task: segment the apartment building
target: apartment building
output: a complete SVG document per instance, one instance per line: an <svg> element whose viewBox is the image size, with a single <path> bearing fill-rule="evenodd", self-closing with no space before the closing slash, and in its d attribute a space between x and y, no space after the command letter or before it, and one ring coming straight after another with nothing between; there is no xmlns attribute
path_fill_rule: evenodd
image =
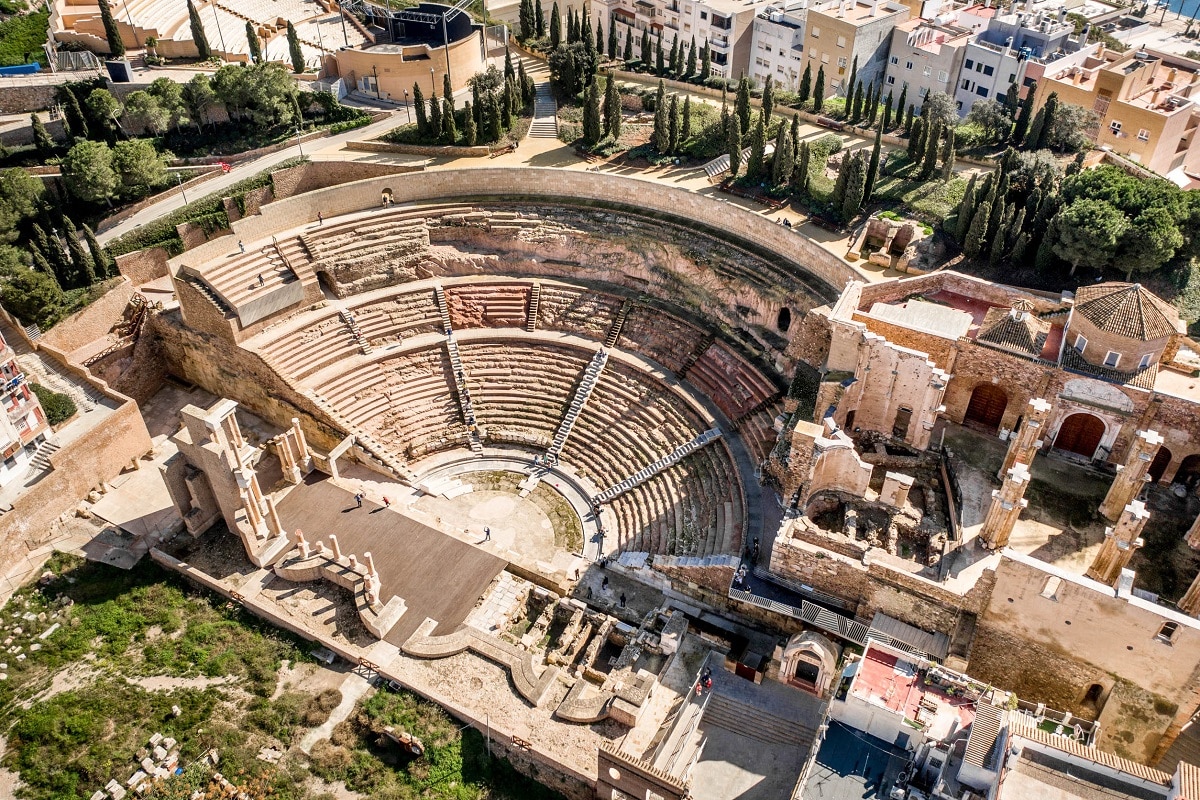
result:
<svg viewBox="0 0 1200 800"><path fill-rule="evenodd" d="M593 12L608 33L610 16L616 16L619 45L623 50L626 37L633 36L633 52L637 56L643 31L648 30L653 38L662 35L664 49L669 49L677 34L681 46L689 46L694 35L699 49L706 40L711 48L712 75L733 78L750 73L752 38L755 17L772 0L597 0L593 4Z"/></svg>
<svg viewBox="0 0 1200 800"><path fill-rule="evenodd" d="M804 50L805 23L807 16L808 0L792 0L783 4L774 4L764 7L755 18L753 26L750 74L759 86L763 85L768 76L772 76L777 86L792 91L797 91L805 67Z"/></svg>
<svg viewBox="0 0 1200 800"><path fill-rule="evenodd" d="M1195 100L1200 94L1200 61L1177 55L1148 50L1109 53L1098 47L1095 54L1059 69L1048 67L1046 76L1037 84L1035 107L1040 108L1052 92L1057 92L1060 101L1093 109L1099 117L1096 145L1108 148L1182 184L1188 182L1184 172L1200 173L1200 145L1195 134L1200 126L1200 108Z"/></svg>
<svg viewBox="0 0 1200 800"><path fill-rule="evenodd" d="M977 33L965 46L960 74L953 92L960 115L965 117L978 99L994 99L1003 101L1012 83L1027 88L1043 73L1042 67L1064 54L1078 49L1079 42L1073 38L1074 24L1066 18L1066 11L1064 7L1052 14L1044 11L1004 13L989 5L968 7L959 12L957 25Z"/></svg>
<svg viewBox="0 0 1200 800"><path fill-rule="evenodd" d="M37 398L31 391L21 370L16 361L14 352L0 335L0 402L4 412L0 417L0 486L5 486L22 475L40 444L46 439L49 429L44 412Z"/></svg>
<svg viewBox="0 0 1200 800"><path fill-rule="evenodd" d="M896 97L906 88L908 102L918 106L928 92L938 92L953 94L966 49L973 35L970 30L936 20L910 19L896 26L892 35L890 53L884 79L883 96L892 91Z"/></svg>
<svg viewBox="0 0 1200 800"><path fill-rule="evenodd" d="M866 85L879 82L883 79L894 27L908 20L911 14L909 7L893 0L825 0L810 5L805 26L804 52L815 76L822 65L826 75L825 96L847 93L850 88L847 84L856 58L858 66L858 78Z"/></svg>

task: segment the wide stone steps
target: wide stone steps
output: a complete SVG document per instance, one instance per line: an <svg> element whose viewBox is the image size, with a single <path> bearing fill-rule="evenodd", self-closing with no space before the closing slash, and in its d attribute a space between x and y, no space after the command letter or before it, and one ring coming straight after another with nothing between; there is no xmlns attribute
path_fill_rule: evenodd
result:
<svg viewBox="0 0 1200 800"><path fill-rule="evenodd" d="M466 376L458 346L454 336L444 290L440 284L434 287L436 301L446 338L446 345L453 372L456 393L469 434L468 443L473 453L482 455L483 447L469 390L466 382Z"/></svg>
<svg viewBox="0 0 1200 800"><path fill-rule="evenodd" d="M556 113L557 105L554 99L549 82L537 83L534 107L534 115L529 134L529 138L557 138L558 130Z"/></svg>
<svg viewBox="0 0 1200 800"><path fill-rule="evenodd" d="M714 693L705 712L702 724L717 726L766 743L790 745L807 752L815 740L816 731L809 727L740 702L720 693Z"/></svg>
<svg viewBox="0 0 1200 800"><path fill-rule="evenodd" d="M706 431L687 443L677 448L665 457L651 464L624 480L610 487L595 497L593 502L604 503L637 486L666 469L676 464L686 456L721 437L721 430L713 428Z"/></svg>
<svg viewBox="0 0 1200 800"><path fill-rule="evenodd" d="M587 402L598 381L607 360L607 352L601 348L593 357L585 372L579 387L564 417L557 430L551 446L547 451L547 455L552 461L557 459L575 423Z"/></svg>

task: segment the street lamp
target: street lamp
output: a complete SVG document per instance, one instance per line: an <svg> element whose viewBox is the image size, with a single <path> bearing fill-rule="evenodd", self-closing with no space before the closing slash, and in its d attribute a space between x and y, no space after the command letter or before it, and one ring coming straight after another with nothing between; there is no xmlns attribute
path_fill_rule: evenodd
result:
<svg viewBox="0 0 1200 800"><path fill-rule="evenodd" d="M378 82L378 78L376 65L372 64L372 68L374 79L374 87L377 100L381 99L379 89Z"/></svg>
<svg viewBox="0 0 1200 800"><path fill-rule="evenodd" d="M411 124L412 122L412 114L411 105L409 102L408 92L406 88L403 93L408 123Z"/></svg>
<svg viewBox="0 0 1200 800"><path fill-rule="evenodd" d="M436 97L435 67L430 67L431 79L431 87L432 93L431 97Z"/></svg>
<svg viewBox="0 0 1200 800"><path fill-rule="evenodd" d="M211 7L221 43L223 53L228 54L228 50L223 37L223 31L220 25L219 16L217 13L216 0L214 0Z"/></svg>
<svg viewBox="0 0 1200 800"><path fill-rule="evenodd" d="M185 206L189 203L186 198L186 191L183 187L183 185L180 174L177 170L176 174L177 180L177 185L181 190L182 197L184 202Z"/></svg>

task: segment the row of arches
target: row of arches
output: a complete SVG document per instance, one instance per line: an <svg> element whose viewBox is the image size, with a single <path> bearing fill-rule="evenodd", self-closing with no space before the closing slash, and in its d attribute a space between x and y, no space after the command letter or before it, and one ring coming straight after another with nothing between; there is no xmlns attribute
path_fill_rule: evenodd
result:
<svg viewBox="0 0 1200 800"><path fill-rule="evenodd" d="M1094 456L1106 432L1106 425L1098 416L1085 412L1077 412L1066 417L1056 434L1052 447L1058 450L1089 458ZM1009 402L1008 394L1004 389L994 383L982 383L973 390L964 418L964 425L991 434L998 432ZM1194 454L1184 457L1173 479L1191 487L1200 483L1200 454ZM1151 481L1156 482L1162 479L1173 459L1173 453L1165 446L1161 446L1151 464L1148 471Z"/></svg>

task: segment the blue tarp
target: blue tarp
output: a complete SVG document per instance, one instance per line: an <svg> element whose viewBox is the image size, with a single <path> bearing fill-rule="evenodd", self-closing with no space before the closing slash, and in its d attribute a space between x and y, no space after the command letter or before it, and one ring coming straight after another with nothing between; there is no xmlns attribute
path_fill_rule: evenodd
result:
<svg viewBox="0 0 1200 800"><path fill-rule="evenodd" d="M35 74L41 72L41 65L36 63L5 67L0 67L0 75L4 75L8 76L15 75Z"/></svg>

